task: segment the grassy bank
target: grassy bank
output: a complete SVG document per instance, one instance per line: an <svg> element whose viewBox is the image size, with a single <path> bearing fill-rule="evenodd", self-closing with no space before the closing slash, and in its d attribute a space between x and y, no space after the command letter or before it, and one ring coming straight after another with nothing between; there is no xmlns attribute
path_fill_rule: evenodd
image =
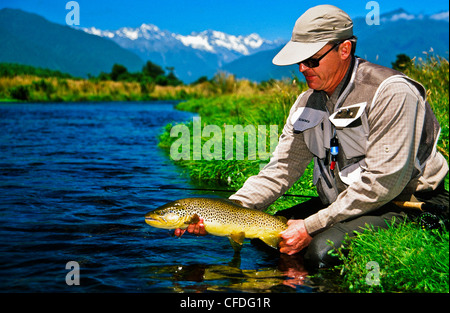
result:
<svg viewBox="0 0 450 313"><path fill-rule="evenodd" d="M394 228L378 230L368 227L358 235L357 240L351 240L345 250L340 249L334 253L344 262L327 272L333 272L343 277L338 288L343 291L358 292L416 292L449 293L449 232L441 230L423 230L417 222L405 222Z"/></svg>
<svg viewBox="0 0 450 313"><path fill-rule="evenodd" d="M118 74L116 68L122 68L118 65L114 67L110 74L102 73L97 77L92 77L88 79L77 78L60 72L16 64L10 64L0 63L0 102L24 101L29 102L70 102L93 101L137 101L160 100L180 100L208 98L232 94L242 96L262 95L272 91L273 85L284 83L274 81L258 84L245 80L237 81L234 76L219 72L211 79L203 78L189 85L185 85L173 78L178 83L170 85L171 75L165 76L160 75L155 77L147 76L142 73L129 73L123 68L125 72Z"/></svg>
<svg viewBox="0 0 450 313"><path fill-rule="evenodd" d="M161 86L151 83L139 82L90 80L84 79L49 77L42 77L30 75L20 75L22 76L4 77L0 77L0 100L5 101L54 102L104 101L134 101L186 99L209 96L213 93L201 85L183 86Z"/></svg>
<svg viewBox="0 0 450 313"><path fill-rule="evenodd" d="M437 233L422 229L412 222L398 229L392 228L381 232L370 230L353 240L349 255L341 255L345 264L340 270L343 291L362 292L448 292L448 232ZM280 134L292 104L299 93L307 88L304 84L288 82L273 82L268 86L264 86L264 92L254 88L254 93L238 93L230 91L223 92L217 96L190 100L179 104L178 109L197 112L201 118L202 125L218 125L223 136L220 141L225 142L225 125L266 125L268 130L270 125L277 125ZM422 83L428 89L428 99L440 123L442 129L437 148L448 160L449 112L449 75L448 60L429 57L425 60L416 60L404 70L406 74ZM224 153L216 160L193 160L193 154L186 160L176 161L193 181L200 185L226 186L231 189L239 189L247 178L257 173L264 162L247 153L243 160L227 159ZM312 168L310 164L302 180L298 181L287 193L291 194L308 195L313 196L317 194L312 183ZM375 261L380 265L381 285L368 285L365 278L369 270L364 267L370 261ZM291 206L305 198L281 197L267 210L272 213ZM160 140L160 146L168 151L177 138L169 136L173 125L168 125ZM211 135L202 134L202 146L212 139ZM186 124L192 137L194 121ZM235 86L240 82L228 82L228 85ZM265 147L269 150L270 144L268 140ZM450 188L446 177L446 189ZM356 256L365 256L363 260ZM190 145L194 141L191 136ZM244 139L248 145L248 137Z"/></svg>

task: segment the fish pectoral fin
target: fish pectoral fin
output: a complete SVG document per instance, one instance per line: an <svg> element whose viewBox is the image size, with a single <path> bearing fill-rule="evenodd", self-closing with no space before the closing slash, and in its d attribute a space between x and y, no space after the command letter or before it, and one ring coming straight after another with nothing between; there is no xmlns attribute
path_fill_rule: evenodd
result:
<svg viewBox="0 0 450 313"><path fill-rule="evenodd" d="M184 222L186 224L194 224L199 222L200 221L200 217L197 214L193 214L195 215L192 215L190 219Z"/></svg>
<svg viewBox="0 0 450 313"><path fill-rule="evenodd" d="M231 233L229 237L231 240L240 245L242 245L245 237L245 233L244 232L240 232L238 233Z"/></svg>
<svg viewBox="0 0 450 313"><path fill-rule="evenodd" d="M244 232L240 232L238 233L231 233L230 236L228 236L229 241L235 252L235 253L239 253L242 248L243 242L245 237L245 233Z"/></svg>
<svg viewBox="0 0 450 313"><path fill-rule="evenodd" d="M281 240L282 239L278 236L271 236L269 237L260 237L259 239L263 241L265 243L273 248L278 249L278 246Z"/></svg>

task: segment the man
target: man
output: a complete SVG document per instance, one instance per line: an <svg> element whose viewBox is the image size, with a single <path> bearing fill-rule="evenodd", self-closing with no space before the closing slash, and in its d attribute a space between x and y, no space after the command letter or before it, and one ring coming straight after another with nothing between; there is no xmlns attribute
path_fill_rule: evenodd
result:
<svg viewBox="0 0 450 313"><path fill-rule="evenodd" d="M406 215L400 208L392 204L392 200L429 199L445 199L442 203L448 207L448 194L442 185L448 169L446 159L435 150L440 127L426 99L426 92L422 85L396 71L370 63L354 56L356 39L353 35L353 23L349 16L339 8L329 5L319 5L308 10L296 21L291 40L273 59L273 63L280 66L297 64L310 89L300 95L292 107L280 138L279 143L269 164L257 175L249 178L241 189L229 198L245 206L263 210L289 189L303 174L310 161L314 160L314 180L321 202L313 200L278 213L289 219L287 229L281 234L280 252L291 255L305 250L304 260L312 267L330 267L337 261L327 253L331 248L329 240L339 247L347 234L351 236L367 224L386 228L389 222L400 220ZM200 223L189 227L188 231L198 234L205 234L204 226ZM182 231L177 230L176 235L181 236Z"/></svg>

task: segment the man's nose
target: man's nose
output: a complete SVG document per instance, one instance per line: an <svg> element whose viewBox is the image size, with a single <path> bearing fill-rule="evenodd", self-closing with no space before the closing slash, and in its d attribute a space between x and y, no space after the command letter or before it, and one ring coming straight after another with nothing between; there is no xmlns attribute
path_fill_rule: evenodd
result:
<svg viewBox="0 0 450 313"><path fill-rule="evenodd" d="M299 71L302 72L307 71L305 70L309 69L307 66L302 63L299 63Z"/></svg>

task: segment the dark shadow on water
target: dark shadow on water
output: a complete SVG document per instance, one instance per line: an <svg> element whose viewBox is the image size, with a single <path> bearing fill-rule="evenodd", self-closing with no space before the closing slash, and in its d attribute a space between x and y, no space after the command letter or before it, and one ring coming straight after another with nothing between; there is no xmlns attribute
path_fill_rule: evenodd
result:
<svg viewBox="0 0 450 313"><path fill-rule="evenodd" d="M219 292L273 293L313 293L316 287L311 285L308 278L308 274L303 265L303 261L301 256L291 256L280 254L278 252L264 255L270 259L272 264L266 264L266 266L247 268L241 267L242 259L241 254L235 254L229 261L222 264L207 264L203 263L183 264L184 263L159 266L150 266L145 268L147 275L149 285L153 285L151 289L158 289L162 292L190 293ZM256 258L260 258L264 257L261 253L257 253ZM264 263L270 263L266 260ZM162 289L157 288L159 285Z"/></svg>

